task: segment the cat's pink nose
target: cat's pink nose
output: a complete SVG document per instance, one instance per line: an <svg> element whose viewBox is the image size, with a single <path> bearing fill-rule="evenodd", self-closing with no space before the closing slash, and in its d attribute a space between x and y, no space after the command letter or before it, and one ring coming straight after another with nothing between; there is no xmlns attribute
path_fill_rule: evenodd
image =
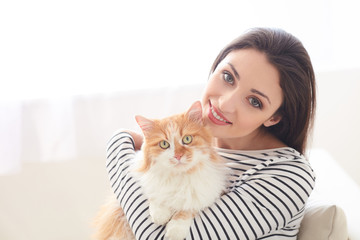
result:
<svg viewBox="0 0 360 240"><path fill-rule="evenodd" d="M182 154L178 154L174 156L179 162L180 160L183 155Z"/></svg>

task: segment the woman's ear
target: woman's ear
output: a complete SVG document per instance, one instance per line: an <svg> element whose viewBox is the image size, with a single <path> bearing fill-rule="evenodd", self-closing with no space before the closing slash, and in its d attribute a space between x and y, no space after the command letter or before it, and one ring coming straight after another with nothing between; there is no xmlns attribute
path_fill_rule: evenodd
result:
<svg viewBox="0 0 360 240"><path fill-rule="evenodd" d="M266 127L269 127L275 125L280 122L282 118L281 115L276 115L278 114L274 115L265 122L264 123L263 125Z"/></svg>

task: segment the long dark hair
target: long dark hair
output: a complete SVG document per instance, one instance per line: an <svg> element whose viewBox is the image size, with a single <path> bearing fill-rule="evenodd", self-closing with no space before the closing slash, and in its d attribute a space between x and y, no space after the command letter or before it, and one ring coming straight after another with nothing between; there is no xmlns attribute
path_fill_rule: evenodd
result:
<svg viewBox="0 0 360 240"><path fill-rule="evenodd" d="M307 146L308 137L313 127L316 104L316 96L315 75L310 58L306 50L302 44L297 38L283 30L279 29L261 28L254 28L234 40L221 50L214 62L211 69L212 74L218 65L231 51L241 49L255 49L266 54L269 63L276 67L280 75L280 86L282 89L284 98L282 104L275 114L282 116L281 122L266 129L289 146L304 154Z"/></svg>

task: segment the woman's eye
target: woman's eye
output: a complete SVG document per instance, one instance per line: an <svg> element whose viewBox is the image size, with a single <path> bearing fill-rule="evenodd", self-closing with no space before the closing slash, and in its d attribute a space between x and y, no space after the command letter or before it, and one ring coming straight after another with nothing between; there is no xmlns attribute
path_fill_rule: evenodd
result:
<svg viewBox="0 0 360 240"><path fill-rule="evenodd" d="M254 107L257 108L262 109L262 105L261 101L257 98L253 97L249 97L251 98L248 98L249 103Z"/></svg>
<svg viewBox="0 0 360 240"><path fill-rule="evenodd" d="M183 143L186 144L190 144L191 143L193 138L192 137L191 135L186 135L188 136L184 136L182 140Z"/></svg>
<svg viewBox="0 0 360 240"><path fill-rule="evenodd" d="M166 149L170 147L170 145L167 141L163 140L159 142L159 146L163 149Z"/></svg>
<svg viewBox="0 0 360 240"><path fill-rule="evenodd" d="M232 75L230 73L226 72L224 72L223 75L223 79L227 82L231 84L234 84L234 80Z"/></svg>

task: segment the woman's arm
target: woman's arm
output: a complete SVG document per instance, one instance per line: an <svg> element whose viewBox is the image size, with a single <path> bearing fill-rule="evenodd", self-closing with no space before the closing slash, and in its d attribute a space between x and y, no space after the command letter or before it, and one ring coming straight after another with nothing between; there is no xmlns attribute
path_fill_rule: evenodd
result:
<svg viewBox="0 0 360 240"><path fill-rule="evenodd" d="M141 135L128 130L118 130L113 136L108 143L107 152L107 157L106 166L111 187L120 204L137 239L158 239L159 237L164 235L164 227L153 224L149 218L148 201L144 196L140 185L129 169L133 165L133 160L135 157L135 150L140 148L142 141L142 137Z"/></svg>
<svg viewBox="0 0 360 240"><path fill-rule="evenodd" d="M233 182L233 186L229 192L221 197L215 204L201 212L196 218L191 228L191 239L213 239L258 239L262 238L273 239L295 239L303 216L306 202L314 186L315 178L313 171L306 160L297 156L287 156L271 157L239 175L238 180ZM235 170L242 167L240 166L233 166Z"/></svg>
<svg viewBox="0 0 360 240"><path fill-rule="evenodd" d="M198 214L194 220L187 239L256 239L273 233L275 237L280 234L289 238L295 236L303 214L305 202L312 189L314 180L302 162L286 162L275 164L264 162L241 175L229 193L225 194L211 206ZM129 131L120 131L109 141L107 165L111 186L125 213L137 239L158 239L163 237L165 227L152 223L149 217L148 202L142 193L142 189L129 170L132 160L135 155L136 142ZM279 230L289 225L294 225L292 229Z"/></svg>
<svg viewBox="0 0 360 240"><path fill-rule="evenodd" d="M143 138L142 134L139 133L135 131L128 129L119 129L112 137L109 142L109 144L113 143L115 142L115 138L119 135L118 134L126 133L130 135L133 140L134 144L134 150L137 151L141 149L141 146L143 142ZM111 145L108 145L108 149L109 147Z"/></svg>

